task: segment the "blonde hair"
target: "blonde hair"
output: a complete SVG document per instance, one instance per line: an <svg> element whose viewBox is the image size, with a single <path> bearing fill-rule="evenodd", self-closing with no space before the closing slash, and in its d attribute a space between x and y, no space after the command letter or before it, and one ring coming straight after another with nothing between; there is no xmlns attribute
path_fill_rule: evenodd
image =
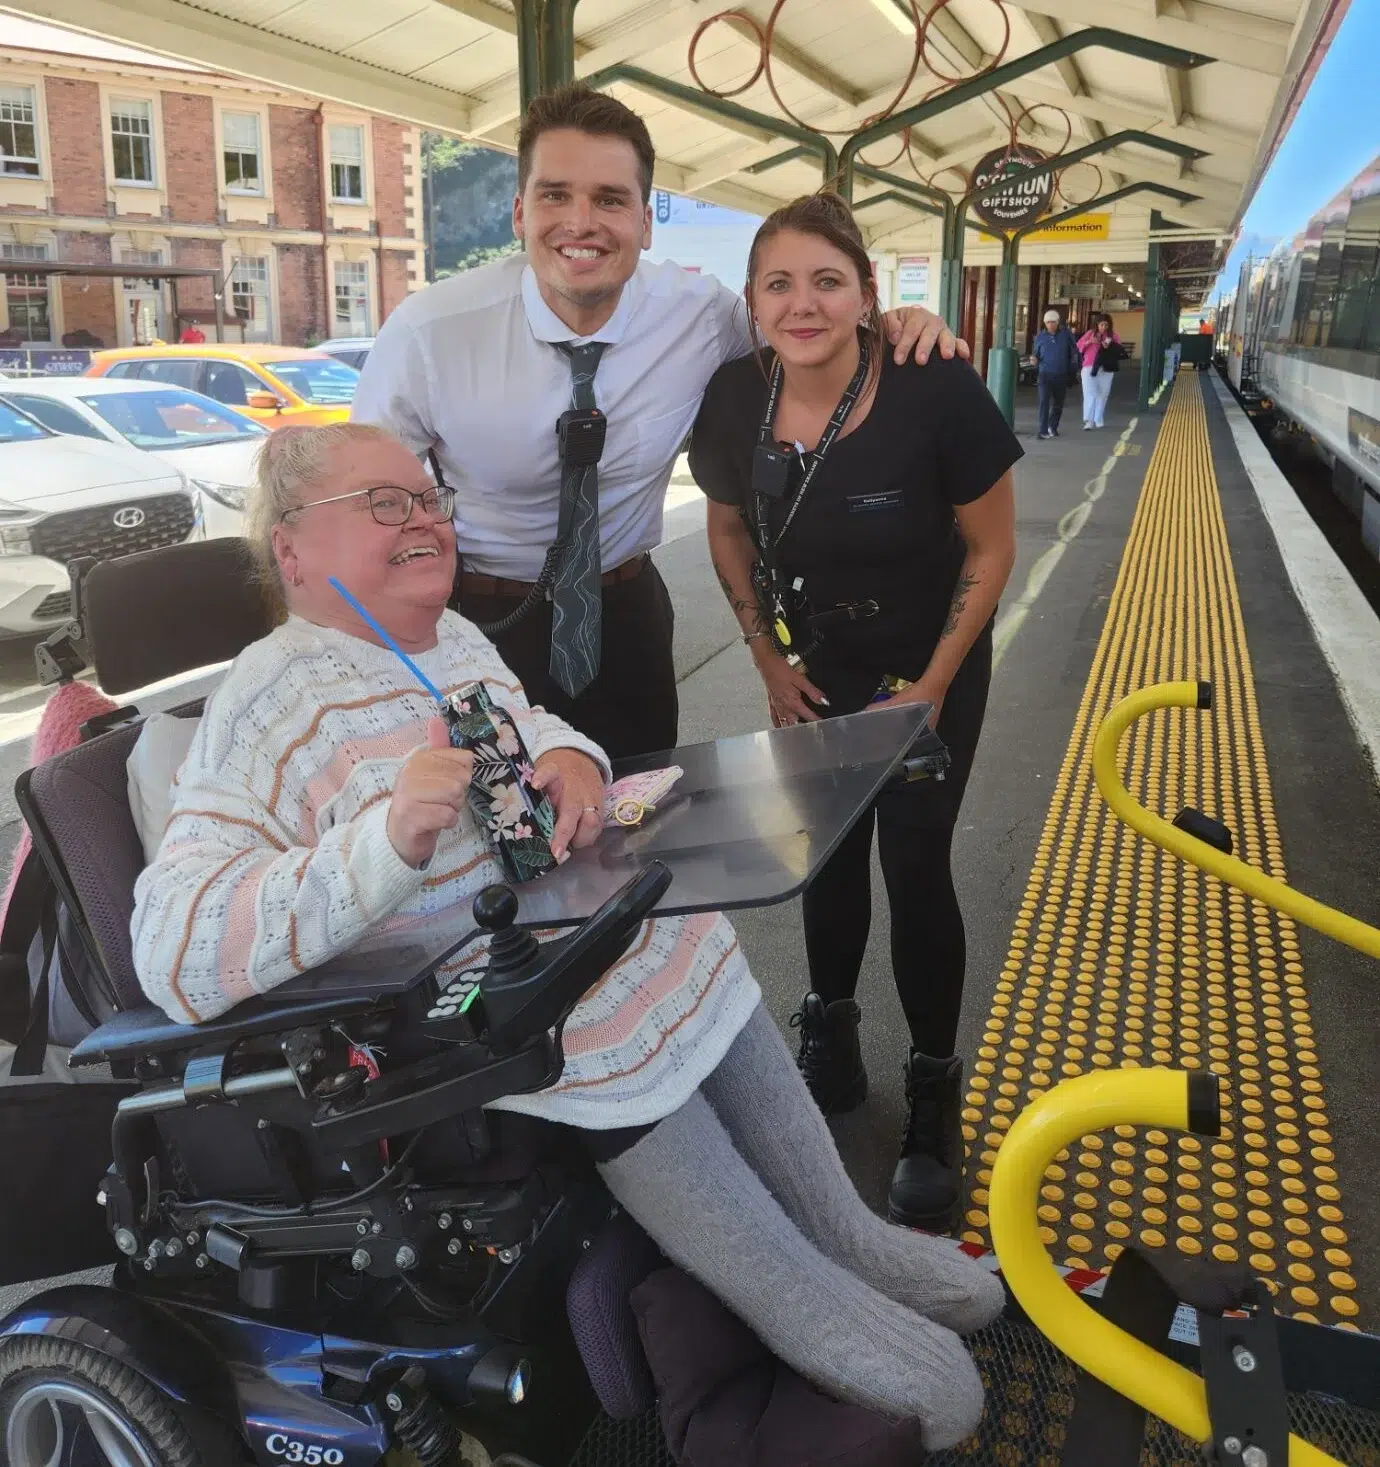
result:
<svg viewBox="0 0 1380 1467"><path fill-rule="evenodd" d="M256 457L255 476L244 515L244 534L268 598L281 614L285 609L284 589L273 546L273 529L285 514L302 504L307 494L325 477L331 455L336 449L365 441L392 440L392 435L379 426L349 422L317 427L285 426L271 432Z"/></svg>

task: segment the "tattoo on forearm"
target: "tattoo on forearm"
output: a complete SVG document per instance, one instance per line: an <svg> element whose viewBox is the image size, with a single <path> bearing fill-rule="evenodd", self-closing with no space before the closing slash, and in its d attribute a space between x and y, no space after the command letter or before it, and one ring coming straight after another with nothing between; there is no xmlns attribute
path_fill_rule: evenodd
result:
<svg viewBox="0 0 1380 1467"><path fill-rule="evenodd" d="M751 620L748 631L762 631L766 629L760 608L754 598L749 600L740 596L724 574L716 565L715 570L720 585L734 613L741 619L744 613L749 613Z"/></svg>
<svg viewBox="0 0 1380 1467"><path fill-rule="evenodd" d="M978 579L972 572L964 571L960 576L953 594L942 636L950 636L956 631L959 621L966 607L968 596Z"/></svg>

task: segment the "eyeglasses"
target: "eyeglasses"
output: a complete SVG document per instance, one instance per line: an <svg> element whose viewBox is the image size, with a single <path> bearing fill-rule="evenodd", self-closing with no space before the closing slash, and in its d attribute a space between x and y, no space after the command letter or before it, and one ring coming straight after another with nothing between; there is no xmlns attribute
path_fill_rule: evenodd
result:
<svg viewBox="0 0 1380 1467"><path fill-rule="evenodd" d="M442 523L452 518L456 490L449 486L433 487L421 492L409 491L398 486L381 485L306 503L283 512L280 521L311 507L367 496L372 517L380 525L394 527L405 525L410 521L415 506L419 504L423 513L434 523Z"/></svg>

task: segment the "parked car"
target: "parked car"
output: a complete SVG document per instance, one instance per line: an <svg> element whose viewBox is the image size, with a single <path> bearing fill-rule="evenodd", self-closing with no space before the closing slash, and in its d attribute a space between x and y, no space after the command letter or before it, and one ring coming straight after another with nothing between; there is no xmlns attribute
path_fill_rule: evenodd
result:
<svg viewBox="0 0 1380 1467"><path fill-rule="evenodd" d="M374 337L356 337L352 338L338 338L322 342L317 349L322 352L349 365L359 371L362 370L374 343Z"/></svg>
<svg viewBox="0 0 1380 1467"><path fill-rule="evenodd" d="M58 434L0 398L0 638L41 633L61 623L70 611L68 563L88 555L102 560L177 543L203 535L200 497L180 471L133 447L99 439Z"/></svg>
<svg viewBox="0 0 1380 1467"><path fill-rule="evenodd" d="M253 480L256 455L269 431L257 422L198 393L138 380L38 378L0 383L0 398L57 433L127 444L155 455L186 475L204 497L206 533L210 537L241 534L246 492Z"/></svg>
<svg viewBox="0 0 1380 1467"><path fill-rule="evenodd" d="M152 381L200 393L258 420L271 429L287 424L318 425L347 420L359 374L354 368L319 351L278 346L205 344L184 346L161 345L95 352L86 376Z"/></svg>

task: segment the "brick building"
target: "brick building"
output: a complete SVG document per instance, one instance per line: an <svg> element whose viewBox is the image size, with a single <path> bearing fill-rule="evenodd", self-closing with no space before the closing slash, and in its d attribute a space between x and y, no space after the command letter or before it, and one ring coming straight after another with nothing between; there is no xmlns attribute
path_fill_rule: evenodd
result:
<svg viewBox="0 0 1380 1467"><path fill-rule="evenodd" d="M13 17L0 18L0 342L57 344L82 332L108 346L175 339L188 319L210 323L214 306L211 278L182 279L174 299L170 284L135 276L119 279L51 276L9 268L25 261L210 267L223 272L232 337L301 345L333 336L372 335L388 312L424 278L420 135L416 129L385 118L235 78L213 75L147 53Z"/></svg>

